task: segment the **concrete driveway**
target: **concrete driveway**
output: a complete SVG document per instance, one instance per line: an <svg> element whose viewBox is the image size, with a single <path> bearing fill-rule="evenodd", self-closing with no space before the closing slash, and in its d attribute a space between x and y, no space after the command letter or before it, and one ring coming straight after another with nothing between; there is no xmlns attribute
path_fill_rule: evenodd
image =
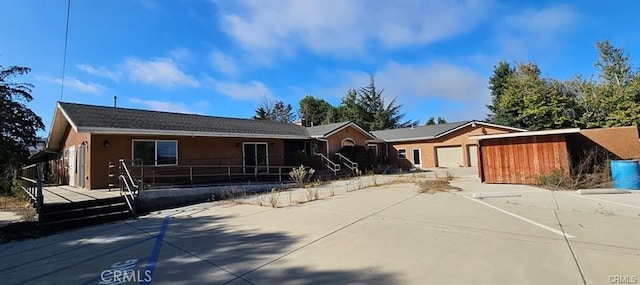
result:
<svg viewBox="0 0 640 285"><path fill-rule="evenodd" d="M453 183L466 189L456 193L418 194L414 183L395 183L342 193L316 201L280 208L241 204L208 203L148 215L137 220L87 228L42 238L0 245L0 278L3 284L112 284L121 272L108 269L128 269L126 276L129 280L161 284L443 284L604 284L640 281L640 194L579 196L571 192L553 192L525 186L483 185L473 178L458 178ZM471 197L504 192L521 196L479 199Z"/></svg>

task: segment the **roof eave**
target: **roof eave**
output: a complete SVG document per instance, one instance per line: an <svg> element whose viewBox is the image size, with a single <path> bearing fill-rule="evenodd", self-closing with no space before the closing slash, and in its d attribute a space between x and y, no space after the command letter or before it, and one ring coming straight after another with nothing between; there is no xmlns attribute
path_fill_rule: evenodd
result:
<svg viewBox="0 0 640 285"><path fill-rule="evenodd" d="M490 139L511 138L517 137L536 136L550 135L567 134L573 134L580 133L580 128L571 128L569 129L543 130L544 131L532 131L512 133L502 134L485 135L479 136L470 136L469 139L482 140Z"/></svg>
<svg viewBox="0 0 640 285"><path fill-rule="evenodd" d="M388 139L390 140L381 139L385 142L405 142L409 141L426 140L430 140L435 138L437 137L431 136L427 137L415 137L411 138L393 139Z"/></svg>
<svg viewBox="0 0 640 285"><path fill-rule="evenodd" d="M85 132L93 134L103 134L126 135L162 135L185 136L215 137L231 137L254 138L269 138L292 139L309 139L309 136L301 135L266 134L240 133L214 132L181 131L169 130L136 129L103 128L95 127L88 127L86 128L80 128L78 132Z"/></svg>

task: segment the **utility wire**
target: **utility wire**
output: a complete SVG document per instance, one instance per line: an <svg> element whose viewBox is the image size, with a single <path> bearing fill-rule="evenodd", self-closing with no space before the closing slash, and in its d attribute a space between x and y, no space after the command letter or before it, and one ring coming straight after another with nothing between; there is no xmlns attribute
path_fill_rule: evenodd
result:
<svg viewBox="0 0 640 285"><path fill-rule="evenodd" d="M63 62L62 71L61 86L60 101L62 101L63 97L64 88L65 80L66 60L67 54L68 38L69 30L70 8L71 4L71 0L68 0L67 6L66 25L65 34L64 47Z"/></svg>

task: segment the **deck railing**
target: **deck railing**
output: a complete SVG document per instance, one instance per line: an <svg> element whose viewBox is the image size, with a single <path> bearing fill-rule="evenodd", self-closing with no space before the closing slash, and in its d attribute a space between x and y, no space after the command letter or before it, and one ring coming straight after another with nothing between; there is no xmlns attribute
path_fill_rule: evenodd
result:
<svg viewBox="0 0 640 285"><path fill-rule="evenodd" d="M226 165L195 164L192 160L193 164L175 165L144 165L140 160L120 160L121 175L128 180L129 185L133 191L144 190L149 188L191 186L198 185L208 185L222 183L242 182L247 181L269 181L286 182L290 181L289 172L293 169L300 166L278 166L256 165L235 165L237 164ZM126 185L120 185L121 188L126 188ZM122 177L118 181L122 184ZM115 176L111 171L110 176Z"/></svg>
<svg viewBox="0 0 640 285"><path fill-rule="evenodd" d="M42 207L44 203L44 199L42 191L42 176L41 167L38 163L22 167L20 173L21 187L25 192L28 196L35 207L38 215L39 221L42 211Z"/></svg>

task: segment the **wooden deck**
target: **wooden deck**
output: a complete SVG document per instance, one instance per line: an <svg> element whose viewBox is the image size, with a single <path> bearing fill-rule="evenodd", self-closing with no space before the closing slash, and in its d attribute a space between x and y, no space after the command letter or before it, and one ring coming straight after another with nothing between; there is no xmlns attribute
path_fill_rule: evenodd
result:
<svg viewBox="0 0 640 285"><path fill-rule="evenodd" d="M59 204L77 202L95 200L117 197L121 196L119 189L113 189L110 191L107 189L89 190L62 185L60 186L47 186L42 188L43 196L45 205L50 204Z"/></svg>

